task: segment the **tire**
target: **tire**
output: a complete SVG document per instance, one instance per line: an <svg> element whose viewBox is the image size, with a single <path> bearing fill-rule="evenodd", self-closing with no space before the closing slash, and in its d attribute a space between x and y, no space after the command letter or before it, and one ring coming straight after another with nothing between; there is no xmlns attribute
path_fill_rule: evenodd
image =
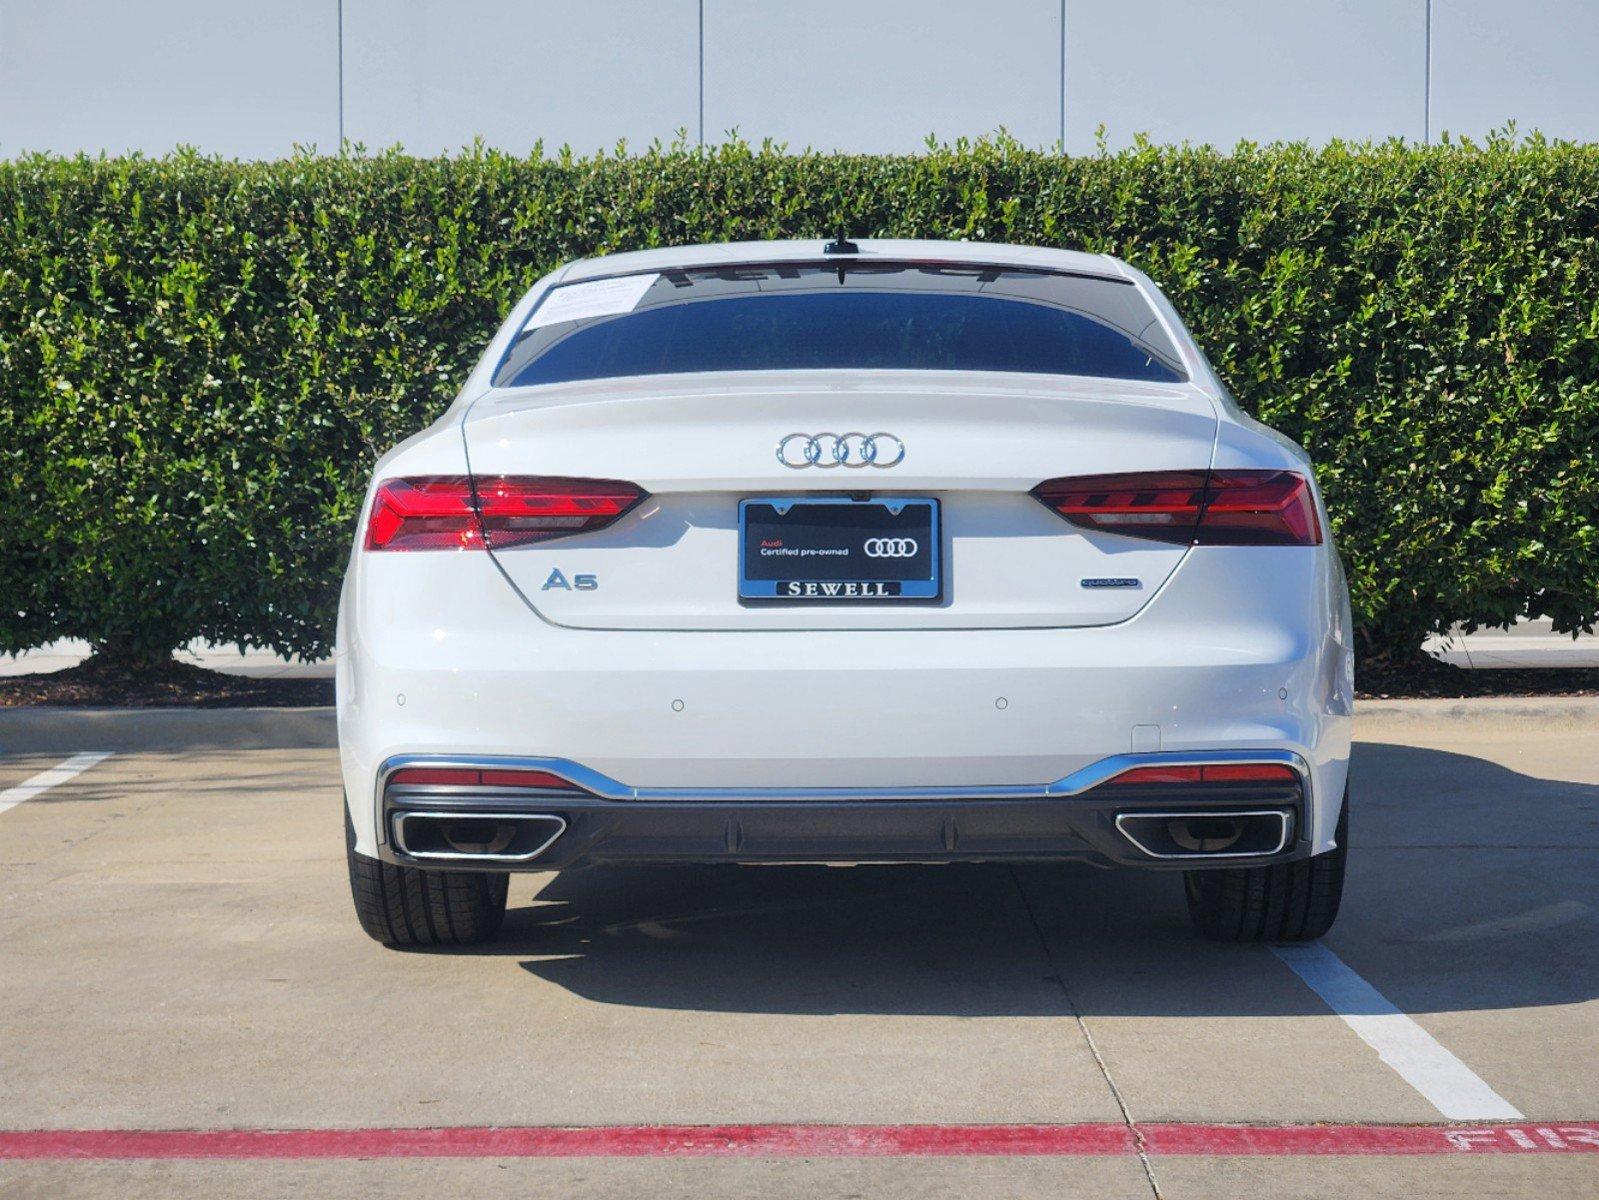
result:
<svg viewBox="0 0 1599 1200"><path fill-rule="evenodd" d="M1185 889L1190 917L1206 939L1231 942L1303 942L1318 939L1331 928L1339 911L1347 861L1348 799L1346 791L1335 833L1336 849L1305 859L1266 867L1196 870L1185 873Z"/></svg>
<svg viewBox="0 0 1599 1200"><path fill-rule="evenodd" d="M377 942L395 948L472 945L487 941L499 931L505 915L509 880L505 873L433 871L387 864L356 852L353 827L346 806L345 821L348 873L356 914L364 931Z"/></svg>

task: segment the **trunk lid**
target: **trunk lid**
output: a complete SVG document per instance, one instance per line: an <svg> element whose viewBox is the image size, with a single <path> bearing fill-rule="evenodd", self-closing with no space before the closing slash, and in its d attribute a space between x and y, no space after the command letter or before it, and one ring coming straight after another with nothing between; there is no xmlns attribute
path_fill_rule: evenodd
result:
<svg viewBox="0 0 1599 1200"><path fill-rule="evenodd" d="M1204 468L1211 462L1218 421L1214 402L1192 385L941 373L782 372L617 380L490 392L471 405L462 430L474 476L525 475L628 480L650 496L609 529L492 552L507 579L545 621L578 628L689 630L1062 627L1115 623L1136 614L1174 570L1187 548L1077 528L1028 495L1042 479L1072 475ZM938 602L746 605L739 600L739 502L760 497L810 498L848 496L937 499L943 588ZM778 460L778 445L788 434L892 433L905 449L893 467L790 468Z"/></svg>

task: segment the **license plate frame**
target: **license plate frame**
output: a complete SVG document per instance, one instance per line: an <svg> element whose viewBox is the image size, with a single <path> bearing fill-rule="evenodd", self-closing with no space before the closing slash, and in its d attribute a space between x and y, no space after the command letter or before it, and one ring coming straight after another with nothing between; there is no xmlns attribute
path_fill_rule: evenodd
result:
<svg viewBox="0 0 1599 1200"><path fill-rule="evenodd" d="M890 606L939 604L943 599L944 581L940 501L928 496L877 496L865 497L803 495L750 497L740 500L738 514L738 602L745 606L783 605L797 607L841 605ZM757 545L751 546L752 526Z"/></svg>

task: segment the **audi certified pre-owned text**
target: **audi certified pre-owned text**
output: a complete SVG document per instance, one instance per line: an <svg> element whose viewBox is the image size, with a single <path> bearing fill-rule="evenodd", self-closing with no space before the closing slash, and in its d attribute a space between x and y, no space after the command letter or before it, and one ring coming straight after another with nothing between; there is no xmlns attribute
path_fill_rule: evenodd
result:
<svg viewBox="0 0 1599 1200"><path fill-rule="evenodd" d="M466 944L494 936L506 910L508 873L640 862L816 863L1070 860L1180 872L1192 921L1213 939L1290 941L1319 937L1336 918L1347 860L1347 781L1353 687L1348 594L1310 462L1296 444L1242 414L1167 300L1146 276L1114 258L1030 247L841 239L674 248L567 263L519 300L446 413L377 463L341 598L336 667L350 881L361 926L387 945Z"/></svg>

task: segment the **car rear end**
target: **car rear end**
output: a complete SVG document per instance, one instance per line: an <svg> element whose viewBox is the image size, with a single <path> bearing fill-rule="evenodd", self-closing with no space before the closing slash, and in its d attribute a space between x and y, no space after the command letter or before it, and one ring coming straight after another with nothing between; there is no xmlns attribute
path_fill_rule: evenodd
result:
<svg viewBox="0 0 1599 1200"><path fill-rule="evenodd" d="M613 273L602 259L539 287L516 309L451 412L379 463L340 609L339 728L354 854L398 871L482 873L634 861L924 861L1082 858L1151 867L1273 868L1335 849L1347 763L1350 699L1347 600L1311 471L1297 448L1236 414L1152 285L1110 260L1037 252L867 243L845 264L787 244L704 266L688 251Z"/></svg>

